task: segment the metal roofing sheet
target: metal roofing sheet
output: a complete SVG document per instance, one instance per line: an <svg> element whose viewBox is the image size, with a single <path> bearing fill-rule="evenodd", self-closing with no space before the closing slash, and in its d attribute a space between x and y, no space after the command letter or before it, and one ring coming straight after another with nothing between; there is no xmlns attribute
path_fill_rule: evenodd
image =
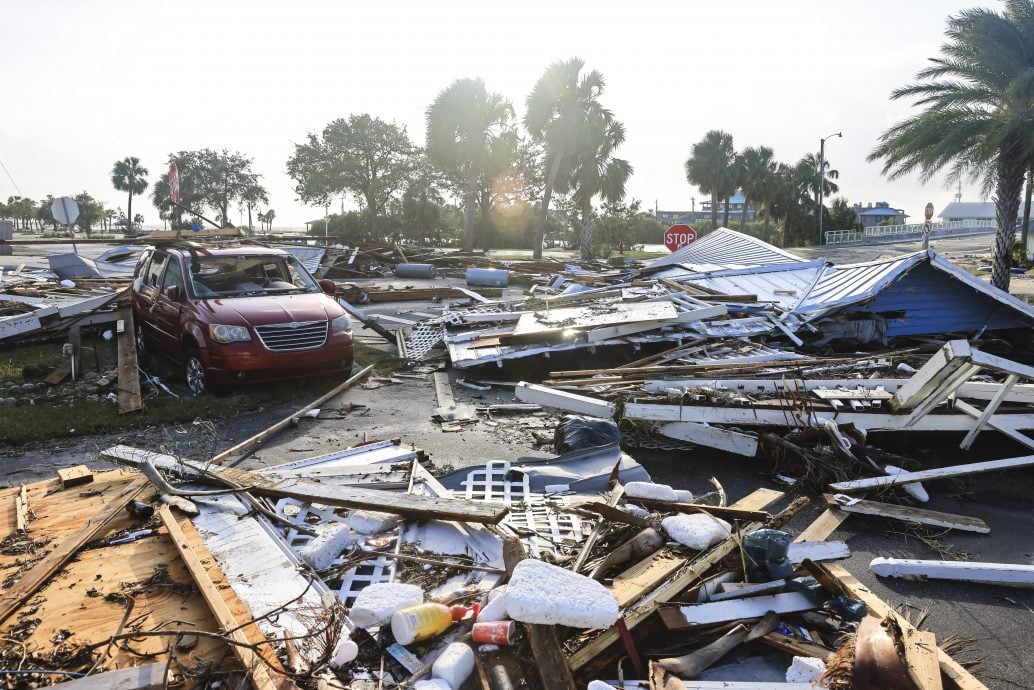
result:
<svg viewBox="0 0 1034 690"><path fill-rule="evenodd" d="M651 263L648 268L653 268L677 264L710 264L722 268L753 266L803 261L801 257L792 254L751 236L722 227L710 232L702 238L674 252Z"/></svg>
<svg viewBox="0 0 1034 690"><path fill-rule="evenodd" d="M809 294L827 266L826 260L821 259L810 262L798 262L757 267L681 275L675 279L679 282L688 282L711 289L723 294L734 295L756 295L759 301L779 304L789 309L794 309Z"/></svg>

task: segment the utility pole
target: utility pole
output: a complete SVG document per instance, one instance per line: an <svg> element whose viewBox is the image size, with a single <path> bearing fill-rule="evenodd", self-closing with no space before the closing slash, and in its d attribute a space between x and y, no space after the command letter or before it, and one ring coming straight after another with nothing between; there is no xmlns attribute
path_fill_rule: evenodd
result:
<svg viewBox="0 0 1034 690"><path fill-rule="evenodd" d="M825 164L824 155L825 140L835 137L842 137L842 133L838 132L827 136L820 139L820 152L818 168L818 245L824 244L823 225L823 202L824 180L824 168Z"/></svg>

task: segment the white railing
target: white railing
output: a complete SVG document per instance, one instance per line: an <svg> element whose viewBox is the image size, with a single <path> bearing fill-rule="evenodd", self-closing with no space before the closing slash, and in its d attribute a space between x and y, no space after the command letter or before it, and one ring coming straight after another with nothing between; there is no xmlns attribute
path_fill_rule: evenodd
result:
<svg viewBox="0 0 1034 690"><path fill-rule="evenodd" d="M867 227L863 230L841 230L824 232L826 245L835 244L860 243L883 239L921 237L924 231L924 223ZM946 221L931 223L930 229L931 235L935 234L942 235L962 230L986 229L990 231L994 231L995 225L993 221L975 220L962 220L958 221Z"/></svg>

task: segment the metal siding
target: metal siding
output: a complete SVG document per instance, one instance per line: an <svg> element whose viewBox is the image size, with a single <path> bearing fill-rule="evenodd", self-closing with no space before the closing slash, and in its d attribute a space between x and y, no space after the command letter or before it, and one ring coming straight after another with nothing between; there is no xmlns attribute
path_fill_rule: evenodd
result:
<svg viewBox="0 0 1034 690"><path fill-rule="evenodd" d="M649 269L674 264L711 264L725 268L747 266L755 266L803 261L801 257L791 254L758 239L723 227L716 229L697 241L651 263Z"/></svg>

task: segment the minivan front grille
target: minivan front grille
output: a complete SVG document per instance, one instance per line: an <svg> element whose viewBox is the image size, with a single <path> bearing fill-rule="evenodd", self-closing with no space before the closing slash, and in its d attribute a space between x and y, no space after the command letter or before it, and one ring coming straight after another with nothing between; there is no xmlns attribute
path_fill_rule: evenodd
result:
<svg viewBox="0 0 1034 690"><path fill-rule="evenodd" d="M291 351L318 348L326 342L328 334L328 321L298 322L260 326L255 327L256 332L266 348L272 351Z"/></svg>

